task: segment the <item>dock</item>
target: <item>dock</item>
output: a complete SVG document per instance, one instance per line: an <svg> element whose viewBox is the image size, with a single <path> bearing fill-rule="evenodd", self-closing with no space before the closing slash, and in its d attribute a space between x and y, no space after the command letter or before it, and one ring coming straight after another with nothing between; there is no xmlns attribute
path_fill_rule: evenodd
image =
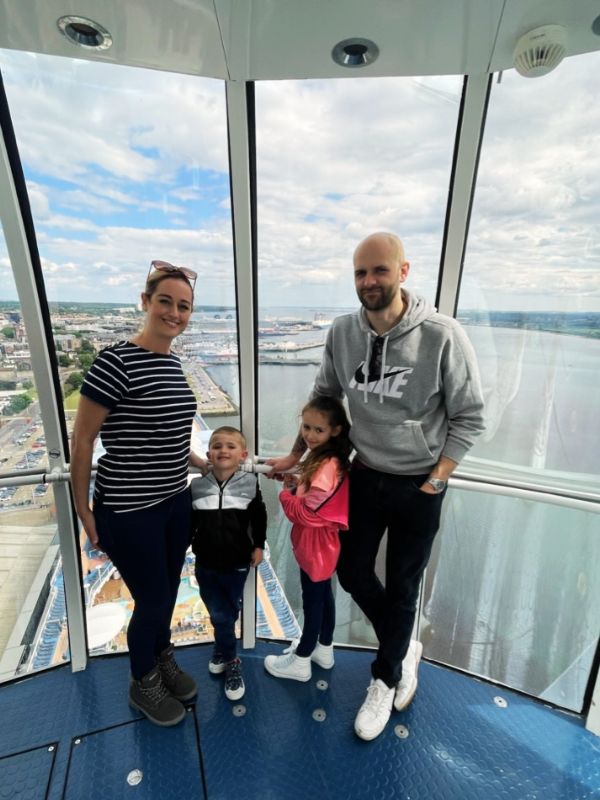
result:
<svg viewBox="0 0 600 800"><path fill-rule="evenodd" d="M231 398L221 387L217 385L204 368L197 363L189 361L184 363L184 370L189 384L196 396L198 404L198 413L203 417L214 415L224 416L237 414L238 410Z"/></svg>

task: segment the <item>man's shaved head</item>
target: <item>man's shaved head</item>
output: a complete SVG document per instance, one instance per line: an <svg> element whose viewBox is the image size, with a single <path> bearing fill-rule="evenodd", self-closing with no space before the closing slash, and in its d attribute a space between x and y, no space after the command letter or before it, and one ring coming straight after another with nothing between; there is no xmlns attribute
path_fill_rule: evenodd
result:
<svg viewBox="0 0 600 800"><path fill-rule="evenodd" d="M376 232L371 234L361 241L354 252L354 261L355 265L362 252L366 248L376 247L386 250L396 263L402 264L406 261L403 243L396 235L386 232Z"/></svg>

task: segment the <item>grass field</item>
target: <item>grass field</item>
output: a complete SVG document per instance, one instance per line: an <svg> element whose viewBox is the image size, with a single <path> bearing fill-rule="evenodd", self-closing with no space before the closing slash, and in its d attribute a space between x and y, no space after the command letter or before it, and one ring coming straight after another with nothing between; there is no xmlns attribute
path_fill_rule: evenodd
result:
<svg viewBox="0 0 600 800"><path fill-rule="evenodd" d="M72 392L68 397L64 399L64 409L73 411L76 410L78 406L80 395L79 390L75 390L77 391Z"/></svg>

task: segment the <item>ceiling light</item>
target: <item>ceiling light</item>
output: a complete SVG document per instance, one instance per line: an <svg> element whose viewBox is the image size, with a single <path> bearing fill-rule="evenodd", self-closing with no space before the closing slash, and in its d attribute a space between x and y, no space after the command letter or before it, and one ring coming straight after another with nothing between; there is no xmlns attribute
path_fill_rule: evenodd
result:
<svg viewBox="0 0 600 800"><path fill-rule="evenodd" d="M547 25L532 30L518 40L513 57L513 63L516 70L524 77L536 77L544 75L555 69L567 54L566 43L566 32L563 27L556 25Z"/></svg>
<svg viewBox="0 0 600 800"><path fill-rule="evenodd" d="M69 41L83 48L90 50L105 50L111 47L113 41L110 33L101 25L89 19L78 16L64 16L57 20L58 28Z"/></svg>
<svg viewBox="0 0 600 800"><path fill-rule="evenodd" d="M378 57L379 53L379 49L375 43L367 39L359 38L351 38L342 41L335 45L331 54L334 61L341 66L349 68L361 68L367 66L375 61Z"/></svg>

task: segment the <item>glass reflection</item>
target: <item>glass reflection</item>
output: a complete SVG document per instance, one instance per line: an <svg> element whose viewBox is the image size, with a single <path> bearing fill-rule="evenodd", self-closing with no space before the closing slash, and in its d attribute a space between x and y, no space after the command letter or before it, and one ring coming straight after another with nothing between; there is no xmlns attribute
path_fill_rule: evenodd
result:
<svg viewBox="0 0 600 800"><path fill-rule="evenodd" d="M595 567L600 561L600 541L597 535L596 514L536 502L452 489L445 501L442 532L437 537L425 581L420 631L425 656L491 679L570 709L580 711L600 631L600 586L595 578Z"/></svg>
<svg viewBox="0 0 600 800"><path fill-rule="evenodd" d="M598 497L597 454L600 444L596 397L600 394L600 304L596 212L591 185L599 179L593 132L598 129L598 87L592 76L600 63L600 53L569 59L540 82L524 80L511 70L492 89L480 162L458 312L477 352L486 399L487 428L463 463L460 472ZM590 569L598 560L596 515L518 499L451 490L446 505L443 530L428 570L422 626L426 655L499 681L574 710L580 710L598 636L599 599Z"/></svg>
<svg viewBox="0 0 600 800"><path fill-rule="evenodd" d="M3 238L0 237L0 269L3 287L12 287L0 297L0 476L5 479L0 489L0 555L2 567L0 577L0 681L62 663L68 658L68 639L61 562L59 553L53 490L48 484L20 484L18 479L37 470L41 473L47 468L47 451L27 339L18 302L7 300L6 295L14 293L14 284Z"/></svg>
<svg viewBox="0 0 600 800"><path fill-rule="evenodd" d="M599 492L596 452L600 447L595 398L600 394L600 252L597 233L598 214L593 189L599 176L594 135L600 125L598 84L592 76L600 65L600 54L594 53L565 60L557 70L539 82L524 80L511 70L492 90L481 157L458 313L477 350L487 401L488 426L465 462L464 469L494 474L515 478L546 486L561 486L573 492ZM560 107L561 114L549 112Z"/></svg>

